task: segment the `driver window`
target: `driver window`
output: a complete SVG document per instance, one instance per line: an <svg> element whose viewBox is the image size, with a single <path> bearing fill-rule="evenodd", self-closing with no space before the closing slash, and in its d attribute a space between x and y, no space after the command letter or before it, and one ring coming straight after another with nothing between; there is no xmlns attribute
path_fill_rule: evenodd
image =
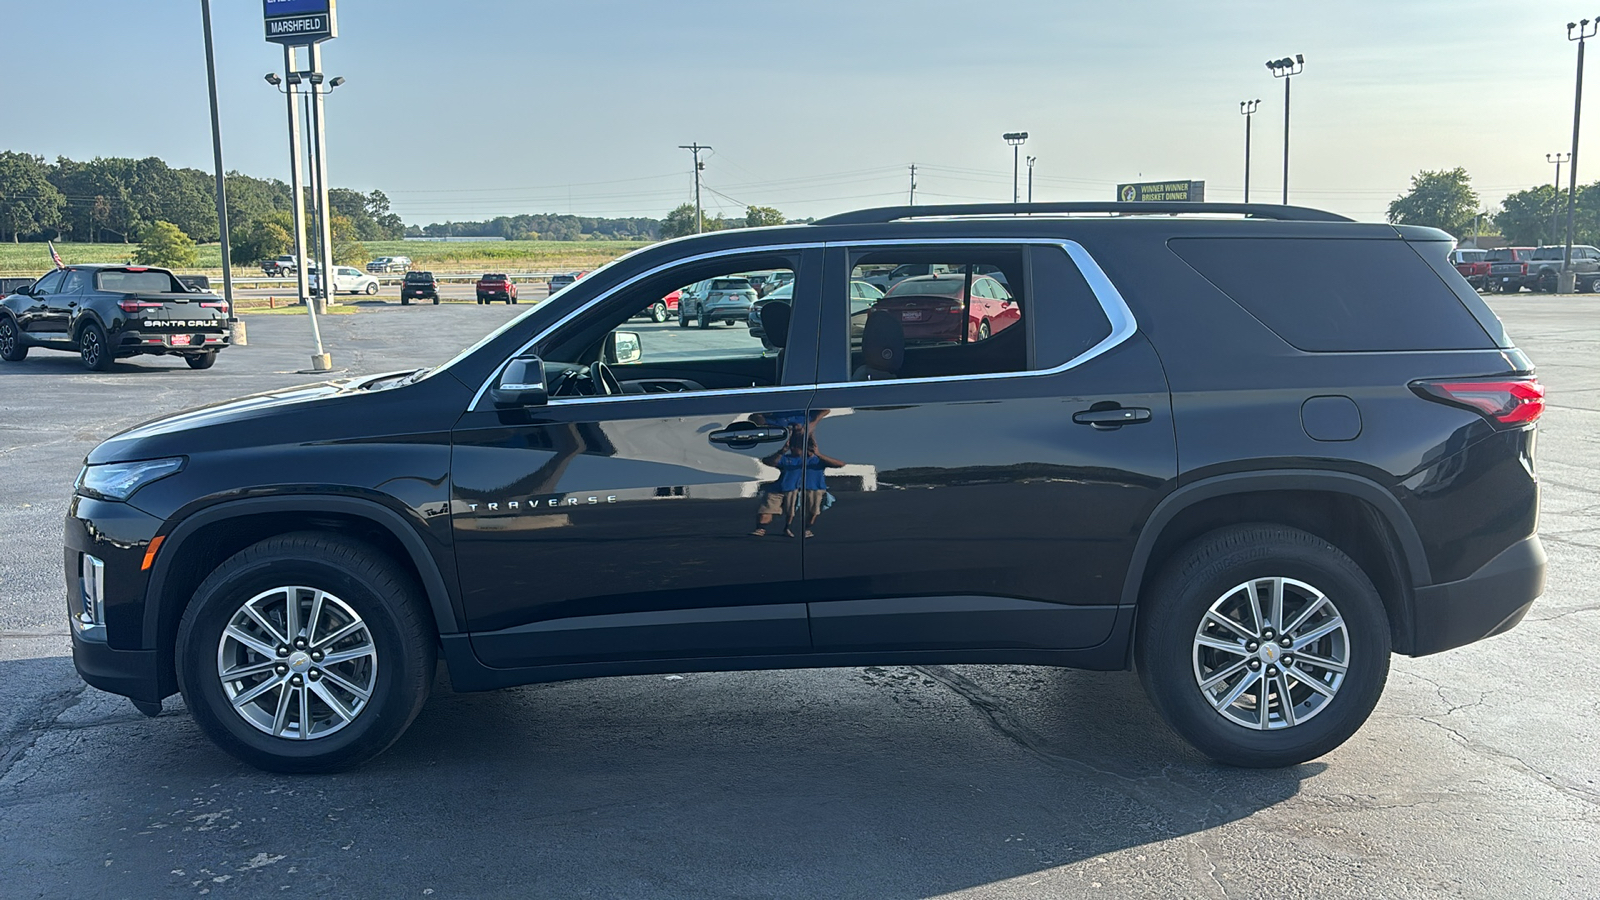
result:
<svg viewBox="0 0 1600 900"><path fill-rule="evenodd" d="M705 262L665 272L624 289L554 339L542 353L550 402L614 393L635 394L672 393L774 386L780 384L798 259L788 254Z"/></svg>
<svg viewBox="0 0 1600 900"><path fill-rule="evenodd" d="M64 271L59 270L50 273L39 279L33 286L33 292L35 296L58 293L62 281L64 277Z"/></svg>

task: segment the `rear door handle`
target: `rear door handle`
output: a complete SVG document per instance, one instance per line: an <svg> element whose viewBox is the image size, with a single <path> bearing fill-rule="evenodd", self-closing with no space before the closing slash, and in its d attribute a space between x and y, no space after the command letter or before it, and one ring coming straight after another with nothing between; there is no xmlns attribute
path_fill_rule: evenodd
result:
<svg viewBox="0 0 1600 900"><path fill-rule="evenodd" d="M1075 423L1089 425L1099 428L1111 428L1146 422L1151 419L1151 411L1146 408L1129 408L1117 406L1106 408L1083 410L1074 414L1072 418Z"/></svg>
<svg viewBox="0 0 1600 900"><path fill-rule="evenodd" d="M784 427L731 427L727 429L711 433L707 438L714 443L735 446L745 446L785 440L788 436L788 429Z"/></svg>

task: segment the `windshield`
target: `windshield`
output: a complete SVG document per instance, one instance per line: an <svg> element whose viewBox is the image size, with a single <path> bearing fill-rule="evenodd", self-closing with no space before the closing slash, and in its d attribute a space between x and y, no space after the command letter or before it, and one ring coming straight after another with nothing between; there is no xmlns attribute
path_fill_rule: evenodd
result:
<svg viewBox="0 0 1600 900"><path fill-rule="evenodd" d="M125 270L107 270L99 273L97 277L97 286L100 291L119 293L186 293L186 289L169 273L156 270L135 271Z"/></svg>

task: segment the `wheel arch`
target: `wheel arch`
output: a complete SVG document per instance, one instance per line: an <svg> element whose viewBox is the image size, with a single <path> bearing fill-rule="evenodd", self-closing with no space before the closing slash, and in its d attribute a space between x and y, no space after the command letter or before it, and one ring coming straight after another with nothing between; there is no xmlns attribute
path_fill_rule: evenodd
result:
<svg viewBox="0 0 1600 900"><path fill-rule="evenodd" d="M1340 472L1290 470L1217 476L1181 488L1166 497L1151 514L1136 544L1120 600L1124 606L1138 606L1143 588L1170 554L1195 537L1228 525L1267 522L1298 528L1328 541L1348 555L1370 576L1385 605L1395 652L1407 653L1414 639L1413 589L1433 583L1431 572L1420 536L1396 496L1368 478Z"/></svg>
<svg viewBox="0 0 1600 900"><path fill-rule="evenodd" d="M461 631L444 575L420 534L399 513L375 501L361 498L300 495L228 501L199 511L181 520L166 536L151 573L144 616L142 646L155 648L162 689L167 695L175 691L174 646L179 621L195 589L216 566L244 548L275 535L303 531L327 531L360 538L378 546L415 577L426 598L437 631L441 636Z"/></svg>

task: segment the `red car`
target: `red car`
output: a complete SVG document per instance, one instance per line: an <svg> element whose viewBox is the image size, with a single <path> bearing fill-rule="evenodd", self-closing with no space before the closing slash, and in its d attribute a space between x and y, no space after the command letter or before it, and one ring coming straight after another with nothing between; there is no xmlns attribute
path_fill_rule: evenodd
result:
<svg viewBox="0 0 1600 900"><path fill-rule="evenodd" d="M649 317L653 322L660 323L676 317L677 313L681 290L674 291L637 313L636 317Z"/></svg>
<svg viewBox="0 0 1600 900"><path fill-rule="evenodd" d="M478 304L486 304L499 299L509 304L515 304L519 301L516 285L507 274L484 274L476 283L476 295Z"/></svg>
<svg viewBox="0 0 1600 900"><path fill-rule="evenodd" d="M910 277L897 282L872 308L896 312L908 343L957 343L962 341L961 318L963 306L967 308L966 342L985 340L1020 320L1020 308L1004 285L991 276L977 275L972 278L970 301L965 292L966 278L964 272L956 272Z"/></svg>

